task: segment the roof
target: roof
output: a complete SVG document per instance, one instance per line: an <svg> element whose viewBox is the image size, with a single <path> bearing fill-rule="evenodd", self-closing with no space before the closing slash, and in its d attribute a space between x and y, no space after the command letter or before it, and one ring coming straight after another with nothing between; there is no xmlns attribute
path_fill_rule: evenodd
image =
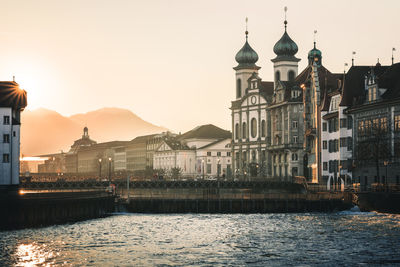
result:
<svg viewBox="0 0 400 267"><path fill-rule="evenodd" d="M140 143L144 143L151 139L151 138L155 137L160 134L150 134L152 135L139 136L135 138L128 142L131 144Z"/></svg>
<svg viewBox="0 0 400 267"><path fill-rule="evenodd" d="M387 99L391 99L395 98L400 97L400 63L396 63L396 64L391 65L382 75L379 80L379 87L388 89L382 96L382 98Z"/></svg>
<svg viewBox="0 0 400 267"><path fill-rule="evenodd" d="M230 139L231 137L227 138L222 138L208 144L202 147L198 148L199 149L203 149L214 145L223 141L227 139Z"/></svg>
<svg viewBox="0 0 400 267"><path fill-rule="evenodd" d="M92 146L85 146L80 148L79 151L84 151L96 149L105 149L117 147L125 145L130 142L128 141L109 141L111 142L106 142L90 145Z"/></svg>
<svg viewBox="0 0 400 267"><path fill-rule="evenodd" d="M19 87L19 84L15 82L11 81L0 81L0 107L11 107L17 109L24 109L27 105L27 92Z"/></svg>
<svg viewBox="0 0 400 267"><path fill-rule="evenodd" d="M345 79L343 89L342 99L339 106L347 106L349 107L355 104L360 103L364 97L365 91L365 76L369 71L373 70L378 79L379 79L382 74L390 67L388 66L382 66L377 64L377 65L373 67L369 66L352 66L349 70L345 76Z"/></svg>
<svg viewBox="0 0 400 267"><path fill-rule="evenodd" d="M224 130L216 126L211 124L206 124L208 125L202 125L195 128L185 133L179 137L179 140L189 139L193 138L198 139L213 139L218 138L216 139L225 138L231 138L232 135L230 131Z"/></svg>
<svg viewBox="0 0 400 267"><path fill-rule="evenodd" d="M164 140L165 143L173 150L189 150L190 148L186 145L180 142L177 138L173 137L166 137Z"/></svg>

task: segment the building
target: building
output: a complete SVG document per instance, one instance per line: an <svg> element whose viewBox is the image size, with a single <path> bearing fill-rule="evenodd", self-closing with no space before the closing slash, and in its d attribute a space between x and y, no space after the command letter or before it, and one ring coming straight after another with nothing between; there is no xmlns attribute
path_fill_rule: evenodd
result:
<svg viewBox="0 0 400 267"><path fill-rule="evenodd" d="M231 173L231 154L230 141L231 133L213 125L210 124L197 127L181 135L167 135L163 137L161 144L154 153L154 170L165 169L167 172L173 169L179 169L182 177L199 177L210 178L226 176Z"/></svg>
<svg viewBox="0 0 400 267"><path fill-rule="evenodd" d="M345 183L350 183L352 179L352 155L353 143L352 132L353 126L352 117L347 115L344 111L347 109L343 93L345 91L341 81L340 83L341 87L331 91L332 88L325 90L324 97L321 107L321 118L319 127L322 146L321 152L322 174L322 179L320 179L320 183L326 184L328 189L340 189L339 185L345 185Z"/></svg>
<svg viewBox="0 0 400 267"><path fill-rule="evenodd" d="M195 173L197 177L222 178L232 177L231 146L232 138L227 138L223 139L219 139L211 143L200 148L196 149L196 169Z"/></svg>
<svg viewBox="0 0 400 267"><path fill-rule="evenodd" d="M130 141L125 145L126 161L126 170L133 173L138 176L145 176L146 169L151 164L147 160L147 147L148 141L155 137L156 133L151 135L141 136L137 137L131 141Z"/></svg>
<svg viewBox="0 0 400 267"><path fill-rule="evenodd" d="M190 176L194 176L195 170L195 166L196 150L190 148L175 137L172 136L164 138L159 146L154 153L154 171L165 170L167 176L178 176L178 172L182 176L186 177ZM174 172L174 168L176 172L175 175L170 172Z"/></svg>
<svg viewBox="0 0 400 267"><path fill-rule="evenodd" d="M292 176L303 175L303 112L302 89L296 84L295 79L298 73L298 63L300 59L294 57L298 50L296 43L290 38L287 32L287 20L284 24L284 33L280 40L276 43L273 50L277 57L272 59L274 71L274 81L262 81L258 74L260 67L256 65L259 56L250 46L248 42L248 34L246 30L246 42L235 58L238 64L234 69L236 73L236 100L232 101L231 109L232 113L232 143L233 169L236 177L253 177L276 178L282 180L290 180Z"/></svg>
<svg viewBox="0 0 400 267"><path fill-rule="evenodd" d="M84 126L82 137L79 139L74 141L74 143L71 147L69 151L67 152L65 160L65 168L67 173L78 173L78 156L77 154L80 148L84 147L88 147L97 143L97 142L91 139L90 138L88 132L88 128Z"/></svg>
<svg viewBox="0 0 400 267"><path fill-rule="evenodd" d="M147 140L146 147L146 166L149 170L153 169L153 160L155 151L159 148L164 139L171 137L176 137L177 135L168 131L158 134L154 135L149 139Z"/></svg>
<svg viewBox="0 0 400 267"><path fill-rule="evenodd" d="M38 165L38 173L57 173L61 174L66 172L65 163L65 159L66 153L62 152L61 153L53 154L41 155L38 157L42 158L46 158L46 159L43 164Z"/></svg>
<svg viewBox="0 0 400 267"><path fill-rule="evenodd" d="M353 66L346 75L343 95L343 99L341 105L349 107L344 111L347 115L352 117L353 123L353 159L351 167L353 175L355 181L359 182L362 188L366 189L375 184L400 184L400 164L400 63L393 64L390 66L382 66L378 63L375 67L365 66Z"/></svg>
<svg viewBox="0 0 400 267"><path fill-rule="evenodd" d="M20 165L19 159L20 157L20 135L21 119L20 115L21 113L27 105L27 94L25 90L21 89L15 81L5 81L0 83L0 130L2 137L2 144L0 147L0 155L1 159L0 168L0 187L6 186L19 185Z"/></svg>

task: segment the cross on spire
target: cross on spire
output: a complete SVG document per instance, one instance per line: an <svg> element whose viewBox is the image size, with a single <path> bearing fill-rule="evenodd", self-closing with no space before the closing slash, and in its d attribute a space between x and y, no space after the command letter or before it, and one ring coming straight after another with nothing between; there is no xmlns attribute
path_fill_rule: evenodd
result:
<svg viewBox="0 0 400 267"><path fill-rule="evenodd" d="M245 30L246 38L246 42L248 38L248 18L247 16L245 20L246 24L246 32Z"/></svg>
<svg viewBox="0 0 400 267"><path fill-rule="evenodd" d="M285 31L286 31L287 25L287 11L288 9L286 5L284 8L285 18L284 23L285 27Z"/></svg>
<svg viewBox="0 0 400 267"><path fill-rule="evenodd" d="M316 47L316 38L317 30L314 30L314 50Z"/></svg>

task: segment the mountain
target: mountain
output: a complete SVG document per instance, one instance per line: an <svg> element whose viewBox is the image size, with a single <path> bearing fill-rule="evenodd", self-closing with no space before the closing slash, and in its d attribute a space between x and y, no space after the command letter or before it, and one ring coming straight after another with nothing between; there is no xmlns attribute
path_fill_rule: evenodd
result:
<svg viewBox="0 0 400 267"><path fill-rule="evenodd" d="M81 138L84 126L88 126L90 138L98 142L103 142L117 140L131 140L137 136L155 133L159 133L168 130L164 128L157 126L145 121L130 111L125 109L115 108L104 108L86 113L73 115L68 118L54 111L41 108L33 111L28 110L22 111L21 144L21 153L27 156L56 153L61 150L68 151L75 140Z"/></svg>

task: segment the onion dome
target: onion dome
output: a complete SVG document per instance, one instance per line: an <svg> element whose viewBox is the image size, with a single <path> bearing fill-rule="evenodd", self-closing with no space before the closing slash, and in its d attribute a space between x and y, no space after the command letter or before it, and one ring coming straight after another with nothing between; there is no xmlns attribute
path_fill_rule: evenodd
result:
<svg viewBox="0 0 400 267"><path fill-rule="evenodd" d="M244 45L238 52L235 57L235 59L238 63L239 65L233 69L253 68L255 68L260 69L255 64L258 60L259 59L258 55L251 47L248 42L248 31L246 31L246 41Z"/></svg>
<svg viewBox="0 0 400 267"><path fill-rule="evenodd" d="M316 48L316 42L314 42L314 47L313 49L309 51L308 55L308 59L309 65L312 65L314 61L316 61L318 66L322 64L322 54L320 50Z"/></svg>
<svg viewBox="0 0 400 267"><path fill-rule="evenodd" d="M287 27L287 22L286 19L284 22L285 26L285 31L283 35L280 39L274 46L273 50L274 52L277 56L276 58L272 60L273 62L282 61L299 61L301 60L297 58L294 56L298 51L298 47L297 45L289 36L286 29Z"/></svg>

